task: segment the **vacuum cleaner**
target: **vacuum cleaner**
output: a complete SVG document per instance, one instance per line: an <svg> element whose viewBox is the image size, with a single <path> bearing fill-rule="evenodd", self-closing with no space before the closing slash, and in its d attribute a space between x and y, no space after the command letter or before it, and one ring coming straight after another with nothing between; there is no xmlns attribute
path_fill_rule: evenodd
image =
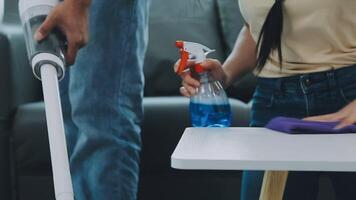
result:
<svg viewBox="0 0 356 200"><path fill-rule="evenodd" d="M59 92L58 82L63 79L65 72L65 63L64 51L66 43L63 34L58 30L54 30L43 41L35 41L34 34L44 21L50 12L59 2L59 0L19 0L19 11L22 23L24 29L26 45L30 63L32 67L33 73L38 79L42 81L42 85L44 98L50 150L52 166L55 194L56 200L74 200L74 197L72 184L68 157L64 127L61 104Z"/></svg>

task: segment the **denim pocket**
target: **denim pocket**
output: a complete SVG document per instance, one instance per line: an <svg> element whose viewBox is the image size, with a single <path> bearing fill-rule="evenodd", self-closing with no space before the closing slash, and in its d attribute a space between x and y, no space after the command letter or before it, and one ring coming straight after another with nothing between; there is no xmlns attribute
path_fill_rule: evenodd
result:
<svg viewBox="0 0 356 200"><path fill-rule="evenodd" d="M341 96L341 97L345 103L349 103L356 99L356 82L352 82L352 83L345 85L339 85L339 89Z"/></svg>
<svg viewBox="0 0 356 200"><path fill-rule="evenodd" d="M336 77L339 90L341 98L345 103L349 103L356 99L356 65L348 67L347 67L337 70Z"/></svg>

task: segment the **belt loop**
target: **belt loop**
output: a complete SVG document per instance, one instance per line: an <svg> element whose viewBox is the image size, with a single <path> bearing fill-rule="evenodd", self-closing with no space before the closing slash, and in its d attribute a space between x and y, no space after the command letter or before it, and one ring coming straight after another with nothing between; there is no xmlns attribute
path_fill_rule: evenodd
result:
<svg viewBox="0 0 356 200"><path fill-rule="evenodd" d="M274 88L277 93L281 93L282 89L282 79L284 78L278 78L275 82L275 86L274 87L276 88Z"/></svg>
<svg viewBox="0 0 356 200"><path fill-rule="evenodd" d="M331 86L335 86L337 85L336 81L336 77L335 72L336 72L334 67L333 66L331 70L327 72L327 78L330 85Z"/></svg>
<svg viewBox="0 0 356 200"><path fill-rule="evenodd" d="M305 84L305 81L308 77L306 73L305 75L301 75L299 78L300 86L303 92L303 94L307 94L307 88Z"/></svg>

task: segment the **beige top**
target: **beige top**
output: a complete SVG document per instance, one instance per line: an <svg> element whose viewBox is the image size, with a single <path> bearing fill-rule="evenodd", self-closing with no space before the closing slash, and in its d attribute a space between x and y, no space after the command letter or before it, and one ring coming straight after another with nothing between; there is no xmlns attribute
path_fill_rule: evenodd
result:
<svg viewBox="0 0 356 200"><path fill-rule="evenodd" d="M282 51L283 57L282 70L280 69L276 52L272 53L270 62L268 61L262 72L257 76L264 77L281 77L307 73L317 72L344 67L356 64L356 0L285 0L284 5L284 28L282 38ZM262 26L269 11L275 0L239 0L240 8L243 16L250 27L253 38L257 41Z"/></svg>

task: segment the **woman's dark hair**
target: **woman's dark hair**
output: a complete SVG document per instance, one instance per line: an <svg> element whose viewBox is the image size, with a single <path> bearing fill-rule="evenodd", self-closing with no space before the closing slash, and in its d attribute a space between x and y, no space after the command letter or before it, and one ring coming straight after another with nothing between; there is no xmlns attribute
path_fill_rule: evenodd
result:
<svg viewBox="0 0 356 200"><path fill-rule="evenodd" d="M258 57L257 58L257 70L260 72L263 68L269 58L270 55L273 50L278 50L279 63L282 68L282 59L281 40L283 29L283 4L284 0L275 0L274 4L270 10L263 25L258 39L257 46Z"/></svg>

